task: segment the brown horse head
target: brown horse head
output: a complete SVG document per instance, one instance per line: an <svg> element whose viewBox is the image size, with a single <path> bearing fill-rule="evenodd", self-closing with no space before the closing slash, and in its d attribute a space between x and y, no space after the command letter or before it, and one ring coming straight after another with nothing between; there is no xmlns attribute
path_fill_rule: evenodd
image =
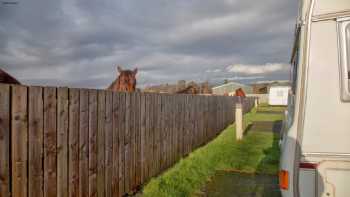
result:
<svg viewBox="0 0 350 197"><path fill-rule="evenodd" d="M236 88L235 94L236 96L243 97L243 98L246 97L245 93L242 88L238 88L237 90Z"/></svg>
<svg viewBox="0 0 350 197"><path fill-rule="evenodd" d="M123 70L119 65L117 68L119 75L117 78L111 85L108 89L115 91L134 92L136 89L136 75L138 71L136 67L134 70Z"/></svg>
<svg viewBox="0 0 350 197"><path fill-rule="evenodd" d="M10 75L1 69L0 70L0 83L13 84L20 84L20 82Z"/></svg>

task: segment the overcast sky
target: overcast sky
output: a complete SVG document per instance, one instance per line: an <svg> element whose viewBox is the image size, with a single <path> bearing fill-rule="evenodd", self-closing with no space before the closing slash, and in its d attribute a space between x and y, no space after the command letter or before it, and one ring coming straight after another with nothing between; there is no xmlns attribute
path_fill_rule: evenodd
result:
<svg viewBox="0 0 350 197"><path fill-rule="evenodd" d="M180 79L200 81L220 82L226 79L247 83L263 80L289 79L289 71L288 62L290 58L298 0L142 0L57 0L53 1L41 0L16 0L17 4L0 4L0 66L25 84L95 88L106 88L117 76L116 66L120 65L124 68L132 69L138 67L139 71L137 78L139 87L162 83L173 83Z"/></svg>

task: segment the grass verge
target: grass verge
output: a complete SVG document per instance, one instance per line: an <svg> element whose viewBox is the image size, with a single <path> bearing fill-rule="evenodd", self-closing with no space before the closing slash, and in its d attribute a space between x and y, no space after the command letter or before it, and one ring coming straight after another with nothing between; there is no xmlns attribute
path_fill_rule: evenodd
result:
<svg viewBox="0 0 350 197"><path fill-rule="evenodd" d="M152 179L143 189L143 196L148 197L165 197L192 196L214 175L217 170L238 171L242 171L250 173L257 173L276 174L278 169L279 156L278 141L278 137L271 132L249 132L242 141L236 141L234 125L232 125L227 128L215 139L206 145L198 149L182 160L158 177ZM282 119L283 115L256 113L255 108L251 113L246 114L244 119L246 126L254 121L274 121Z"/></svg>

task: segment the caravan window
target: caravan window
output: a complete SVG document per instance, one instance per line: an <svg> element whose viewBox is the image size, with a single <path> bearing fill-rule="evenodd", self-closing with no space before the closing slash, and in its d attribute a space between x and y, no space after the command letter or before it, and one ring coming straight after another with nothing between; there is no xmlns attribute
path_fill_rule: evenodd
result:
<svg viewBox="0 0 350 197"><path fill-rule="evenodd" d="M292 90L293 96L296 93L297 85L298 70L299 56L299 48L296 48L295 51L295 53L291 63L292 63L291 68L291 72L290 70L291 77L290 75L291 79ZM299 43L299 35L297 38L297 42Z"/></svg>
<svg viewBox="0 0 350 197"><path fill-rule="evenodd" d="M347 46L346 49L347 47L347 64L348 68L350 68L350 22L346 27L346 33L345 37ZM348 71L350 70L350 69L348 69ZM347 77L350 78L350 76ZM348 73L348 74L349 75L350 73Z"/></svg>
<svg viewBox="0 0 350 197"><path fill-rule="evenodd" d="M292 63L291 74L292 90L293 94L295 94L297 86L297 82L298 66L298 61L299 51L297 48L296 56L293 62Z"/></svg>
<svg viewBox="0 0 350 197"><path fill-rule="evenodd" d="M300 44L300 26L297 26L296 29L295 39L294 42L293 51L291 59L291 63L290 78L291 83L292 87L292 94L295 95L297 87L297 83L299 62L300 48L299 50Z"/></svg>
<svg viewBox="0 0 350 197"><path fill-rule="evenodd" d="M341 77L341 97L342 101L346 102L350 102L350 18L345 18L343 19L339 19L338 26L339 33L340 53Z"/></svg>

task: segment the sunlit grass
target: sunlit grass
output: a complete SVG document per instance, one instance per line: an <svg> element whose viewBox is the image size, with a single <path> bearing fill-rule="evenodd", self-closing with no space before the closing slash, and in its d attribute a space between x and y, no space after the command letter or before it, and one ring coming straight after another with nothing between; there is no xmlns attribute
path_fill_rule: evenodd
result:
<svg viewBox="0 0 350 197"><path fill-rule="evenodd" d="M271 132L249 132L242 141L236 141L234 125L231 125L226 129L215 139L204 147L198 149L157 178L153 178L143 189L143 196L149 197L176 196L191 196L203 186L210 177L214 175L217 170L238 171L242 171L250 173L256 173L277 174L279 160L278 137ZM274 114L258 114L255 109L253 111L245 115L246 126L253 121L272 121L281 120L283 116Z"/></svg>

